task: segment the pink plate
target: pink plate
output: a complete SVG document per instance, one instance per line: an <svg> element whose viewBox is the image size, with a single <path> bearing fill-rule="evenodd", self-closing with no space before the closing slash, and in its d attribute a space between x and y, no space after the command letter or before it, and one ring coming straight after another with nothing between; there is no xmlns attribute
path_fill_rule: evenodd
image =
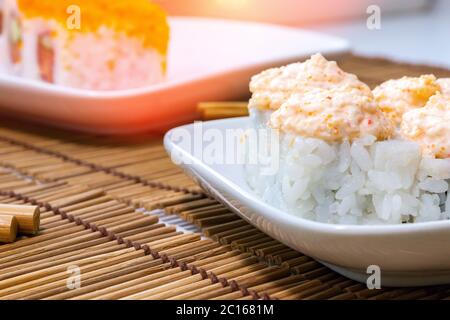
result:
<svg viewBox="0 0 450 320"><path fill-rule="evenodd" d="M0 112L15 117L60 127L95 133L120 134L135 133L146 131L162 131L179 124L194 120L198 116L194 110L198 101L224 100L244 98L248 95L248 82L252 75L266 68L302 59L313 53L333 54L348 51L348 43L344 40L303 30L262 24L207 19L187 18L170 18L171 38L167 79L161 84L130 90L100 92L68 88L2 74L0 76Z"/></svg>

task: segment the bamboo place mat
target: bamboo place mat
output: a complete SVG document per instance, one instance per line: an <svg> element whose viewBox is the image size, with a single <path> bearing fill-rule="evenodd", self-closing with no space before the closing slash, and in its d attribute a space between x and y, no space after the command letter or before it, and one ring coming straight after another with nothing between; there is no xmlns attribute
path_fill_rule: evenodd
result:
<svg viewBox="0 0 450 320"><path fill-rule="evenodd" d="M168 159L159 136L125 143L104 137L70 133L9 123L0 126L0 203L36 204L41 207L41 229L39 235L0 246L0 299L303 299L444 299L450 297L450 286L369 290L364 285L342 277L308 257L289 248L259 231L213 199L205 195L199 187ZM348 55L337 59L343 69L355 73L372 86L388 78L432 72L439 76L450 76L449 71L432 68L399 64L380 59L368 59ZM73 289L68 283L69 271L77 267L81 275L81 287ZM243 111L232 104L221 107L227 110L223 115L242 115Z"/></svg>

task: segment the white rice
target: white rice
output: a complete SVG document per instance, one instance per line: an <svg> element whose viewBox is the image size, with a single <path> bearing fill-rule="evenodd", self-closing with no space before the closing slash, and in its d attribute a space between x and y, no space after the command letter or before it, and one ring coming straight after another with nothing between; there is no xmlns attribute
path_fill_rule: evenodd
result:
<svg viewBox="0 0 450 320"><path fill-rule="evenodd" d="M395 140L377 142L374 136L366 136L355 141L351 144L347 141L340 143L327 143L318 139L301 137L283 133L280 137L280 152L268 152L270 141L258 149L259 164L246 164L246 175L248 183L264 201L291 214L321 222L340 224L394 224L410 222L420 222L450 219L450 197L447 197L450 175L450 159L436 159L422 156L419 145L415 142ZM264 128L269 111L250 111L254 128ZM265 174L262 161L275 161L274 157L279 157L279 169L271 174Z"/></svg>

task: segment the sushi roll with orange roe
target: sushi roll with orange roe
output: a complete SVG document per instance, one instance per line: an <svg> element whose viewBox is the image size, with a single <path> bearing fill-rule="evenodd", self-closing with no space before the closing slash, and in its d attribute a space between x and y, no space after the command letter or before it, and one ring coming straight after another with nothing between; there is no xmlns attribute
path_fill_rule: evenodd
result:
<svg viewBox="0 0 450 320"><path fill-rule="evenodd" d="M160 7L147 0L136 0L132 1L120 0L111 1L107 0L3 0L4 33L6 37L4 49L6 57L2 63L10 74L64 86L96 90L114 90L140 87L156 83L162 80L165 73L169 31L166 15Z"/></svg>

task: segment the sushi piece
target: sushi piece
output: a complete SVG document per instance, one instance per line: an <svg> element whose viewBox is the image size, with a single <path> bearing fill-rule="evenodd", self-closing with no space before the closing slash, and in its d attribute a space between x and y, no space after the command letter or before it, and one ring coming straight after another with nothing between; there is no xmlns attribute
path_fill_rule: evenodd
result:
<svg viewBox="0 0 450 320"><path fill-rule="evenodd" d="M267 130L271 115L276 111L293 96L301 97L315 90L324 92L329 89L361 90L371 95L370 88L359 80L355 75L347 73L340 69L336 62L327 60L320 54L315 54L304 62L295 63L278 68L271 68L251 78L250 89L252 96L248 104L251 126L256 132L250 140L255 140L257 145L265 145L265 148L251 148L255 151L247 150L247 170L252 172L249 184L256 189L263 188L267 179L271 180L270 172L275 164L269 161L271 153L278 152L276 146L264 142L275 139L273 133ZM332 125L330 121L327 125Z"/></svg>
<svg viewBox="0 0 450 320"><path fill-rule="evenodd" d="M250 115L256 126L264 127L273 111L277 110L292 94L301 94L311 88L322 88L324 89L345 86L351 88L362 88L369 90L367 86L358 80L357 76L342 71L334 61L328 61L320 54L315 54L309 59L301 63L295 63L278 68L274 68L266 70L257 75L253 76L250 83L250 90L252 94L248 107Z"/></svg>
<svg viewBox="0 0 450 320"><path fill-rule="evenodd" d="M321 222L340 224L397 224L448 219L450 215L450 201L447 196L450 176L450 159L440 159L423 152L420 143L412 139L394 138L396 127L380 109L370 89L365 85L351 86L345 85L320 87L308 84L307 80L300 92L279 99L280 107L270 115L268 130L279 132L278 152L270 152L268 161L278 164L277 171L261 180L260 173L250 166L246 166L246 177L249 184L265 202L293 215ZM302 76L292 74L293 78Z"/></svg>
<svg viewBox="0 0 450 320"><path fill-rule="evenodd" d="M4 31L7 35L5 48L7 57L4 68L11 74L64 86L95 90L113 90L134 88L156 83L162 80L165 72L169 32L166 16L160 7L146 0L124 1L90 0L3 0Z"/></svg>
<svg viewBox="0 0 450 320"><path fill-rule="evenodd" d="M358 79L356 75L344 72L335 61L329 61L320 54L315 54L304 62L295 63L278 68L271 68L251 78L250 87L252 95L248 105L251 125L258 132L252 136L247 134L249 140L257 140L253 144L253 151L247 150L246 170L250 172L248 182L253 188L263 192L268 181L272 180L271 174L265 174L275 165L271 160L271 153L278 153L277 145L271 145L269 140L274 140L273 135L267 132L269 122L273 113L287 104L291 103L300 105L305 101L307 105L302 109L297 107L297 111L303 110L298 115L304 114L315 121L320 127L314 129L324 135L333 136L342 126L338 123L347 121L344 114L339 118L333 117L324 109L318 113L310 103L315 99L324 99L326 103L330 102L328 93L332 91L338 92L353 91L362 93L362 99L373 99L370 88ZM363 127L374 128L369 119L358 119ZM265 145L265 149L261 147L256 148L254 145ZM283 112L289 112L290 108L285 107ZM373 101L369 107L374 108ZM304 130L312 130L312 127L306 128ZM307 125L312 125L311 120ZM391 134L386 131L386 135Z"/></svg>
<svg viewBox="0 0 450 320"><path fill-rule="evenodd" d="M430 97L441 90L435 75L423 75L419 77L404 77L399 79L389 80L376 87L373 91L375 98L378 103L380 108L393 123L395 126L399 127L404 113L412 109L424 107Z"/></svg>
<svg viewBox="0 0 450 320"><path fill-rule="evenodd" d="M433 157L440 158L450 158L450 97L439 93L430 98L427 104L422 108L412 110L404 114L401 126L402 135L407 139L418 142L426 153Z"/></svg>

